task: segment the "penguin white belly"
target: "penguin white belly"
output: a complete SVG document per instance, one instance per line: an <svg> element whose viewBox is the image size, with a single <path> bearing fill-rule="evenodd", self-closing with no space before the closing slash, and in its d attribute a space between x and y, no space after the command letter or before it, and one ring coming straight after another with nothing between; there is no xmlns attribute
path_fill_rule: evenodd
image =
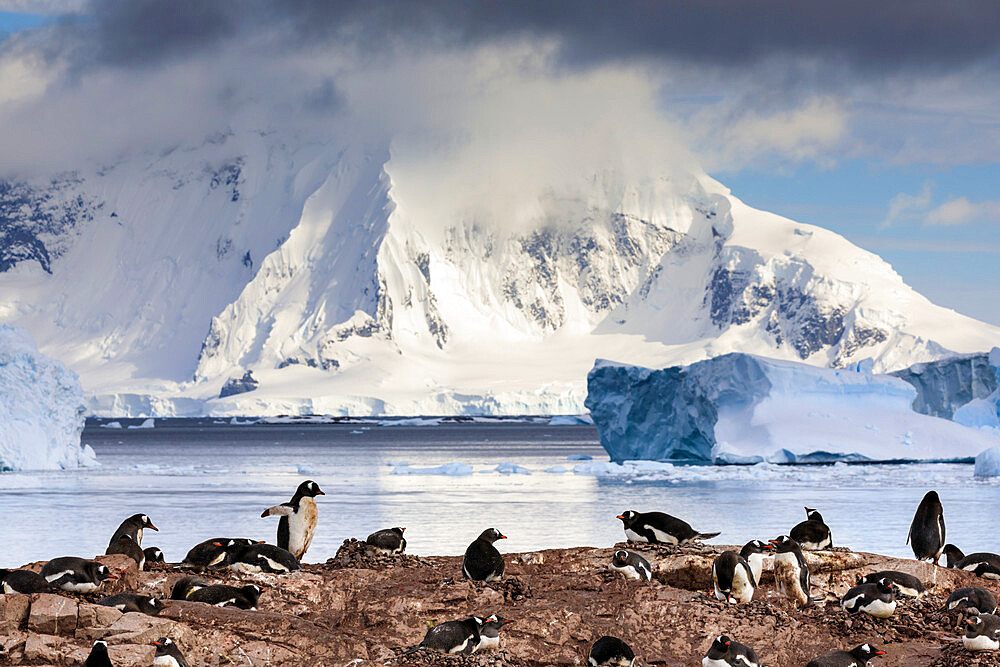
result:
<svg viewBox="0 0 1000 667"><path fill-rule="evenodd" d="M299 510L288 516L289 532L289 550L297 559L301 559L310 546L315 531L318 515L316 503L313 498L301 498L299 502Z"/></svg>
<svg viewBox="0 0 1000 667"><path fill-rule="evenodd" d="M633 531L629 527L625 531L628 542L632 542L649 543L645 536L643 536Z"/></svg>
<svg viewBox="0 0 1000 667"><path fill-rule="evenodd" d="M3 582L2 586L0 586L1 589L2 587L2 592L6 594L14 594L18 591L16 591L12 588L5 582Z"/></svg>
<svg viewBox="0 0 1000 667"><path fill-rule="evenodd" d="M733 580L731 596L738 603L748 603L752 600L754 593L754 588L749 579L748 574L742 564L738 564L735 570Z"/></svg>
<svg viewBox="0 0 1000 667"><path fill-rule="evenodd" d="M712 659L705 657L702 662L702 667L730 667L729 663L724 660L720 660Z"/></svg>
<svg viewBox="0 0 1000 667"><path fill-rule="evenodd" d="M803 605L808 602L808 596L802 589L800 579L800 568L795 553L780 553L775 556L774 573L777 592Z"/></svg>
<svg viewBox="0 0 1000 667"><path fill-rule="evenodd" d="M967 650L974 651L995 651L1000 649L1000 641L991 639L987 636L981 635L974 638L963 637L963 645Z"/></svg>
<svg viewBox="0 0 1000 667"><path fill-rule="evenodd" d="M889 618L894 613L896 606L896 601L894 600L888 603L877 599L860 608L861 610L870 615L877 618Z"/></svg>
<svg viewBox="0 0 1000 667"><path fill-rule="evenodd" d="M763 554L753 553L746 559L751 568L754 578L754 580L760 583L763 569L763 565L765 556Z"/></svg>
<svg viewBox="0 0 1000 667"><path fill-rule="evenodd" d="M480 637L480 642L475 651L486 650L492 650L499 647L499 636L495 637L489 637L484 635Z"/></svg>
<svg viewBox="0 0 1000 667"><path fill-rule="evenodd" d="M269 558L265 556L259 556L266 561L269 567L277 572L289 572L288 568L284 565ZM258 571L262 571L262 568L258 568Z"/></svg>
<svg viewBox="0 0 1000 667"><path fill-rule="evenodd" d="M645 528L651 531L658 542L673 545L677 545L678 541L675 537L646 524Z"/></svg>
<svg viewBox="0 0 1000 667"><path fill-rule="evenodd" d="M613 564L608 567L629 579L641 580L642 578L638 571L634 567L627 565L623 567L619 567Z"/></svg>
<svg viewBox="0 0 1000 667"><path fill-rule="evenodd" d="M484 582L493 582L502 580L502 575L498 574L494 572L485 578Z"/></svg>
<svg viewBox="0 0 1000 667"><path fill-rule="evenodd" d="M894 584L898 589L901 594L908 597L917 598L922 598L923 593L917 591L916 589L903 586L898 584Z"/></svg>
<svg viewBox="0 0 1000 667"><path fill-rule="evenodd" d="M154 659L153 663L154 667L180 667L180 666L176 659L171 656L159 656Z"/></svg>
<svg viewBox="0 0 1000 667"><path fill-rule="evenodd" d="M467 637L463 642L463 643L449 650L448 653L452 654L456 654L461 653L465 650L469 643L471 637Z"/></svg>
<svg viewBox="0 0 1000 667"><path fill-rule="evenodd" d="M63 590L68 592L89 593L96 591L100 585L90 582L84 583L65 583L59 586Z"/></svg>
<svg viewBox="0 0 1000 667"><path fill-rule="evenodd" d="M806 551L816 551L828 548L832 542L831 538L828 537L816 542L808 541L803 541L800 545L801 548Z"/></svg>
<svg viewBox="0 0 1000 667"><path fill-rule="evenodd" d="M229 564L229 569L246 574L261 573L263 569L259 566L260 565L242 562Z"/></svg>

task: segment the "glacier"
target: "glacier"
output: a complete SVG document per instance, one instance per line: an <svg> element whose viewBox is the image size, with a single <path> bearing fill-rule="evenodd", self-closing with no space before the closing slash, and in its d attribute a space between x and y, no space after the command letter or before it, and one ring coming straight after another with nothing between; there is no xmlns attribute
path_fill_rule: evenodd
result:
<svg viewBox="0 0 1000 667"><path fill-rule="evenodd" d="M994 434L914 411L917 389L895 376L842 369L828 369L741 353L733 353L692 364L656 369L598 360L589 374L587 405L599 431L601 443L614 463L632 460L663 460L742 464L847 461L924 461L969 460L1000 441Z"/></svg>
<svg viewBox="0 0 1000 667"><path fill-rule="evenodd" d="M85 399L78 377L60 362L41 354L26 329L6 324L0 324L0 424L0 471L65 469L96 465L96 458L90 446L81 446L81 435L84 427Z"/></svg>
<svg viewBox="0 0 1000 667"><path fill-rule="evenodd" d="M343 415L357 416L580 414L587 394L585 376L597 356L662 368L740 351L828 368L851 368L867 358L878 373L988 349L1000 339L1000 329L934 305L906 285L888 263L827 230L751 208L705 172L629 168L628 161L600 166L587 176L508 196L509 219L491 219L473 205L457 208L422 196L423 169L391 144L332 137L322 144L279 134L240 128L163 152L126 155L109 164L79 164L71 174L0 181L0 230L13 230L23 244L0 256L0 319L29 328L44 353L64 361L83 381L89 414L108 417ZM223 387L249 372L259 383L253 391L231 394Z"/></svg>
<svg viewBox="0 0 1000 667"><path fill-rule="evenodd" d="M993 390L989 395L973 399L956 409L953 418L957 422L964 425L990 431L1000 436L1000 348L993 348L988 355L988 364L994 378Z"/></svg>

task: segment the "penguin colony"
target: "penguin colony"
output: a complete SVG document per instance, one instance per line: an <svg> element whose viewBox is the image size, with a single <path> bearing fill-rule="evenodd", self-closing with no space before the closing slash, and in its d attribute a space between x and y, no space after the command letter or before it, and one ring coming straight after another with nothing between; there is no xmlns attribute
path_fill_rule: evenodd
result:
<svg viewBox="0 0 1000 667"><path fill-rule="evenodd" d="M765 560L771 557L776 590L798 608L815 604L808 561L803 552L832 548L832 533L817 509L805 508L807 519L773 540L750 540L740 551L725 551L715 559L712 570L715 598L734 605L751 602L760 583ZM263 511L262 517L280 516L276 546L244 538L211 538L192 547L180 565L204 568L226 568L245 573L287 573L301 569L300 560L311 544L318 518L315 496L325 495L316 483L308 479L297 488L291 500ZM946 544L943 508L936 491L928 492L918 506L907 538L916 559L936 563L945 555L947 567L965 570L983 578L1000 579L1000 555L980 552L966 556L956 545ZM104 582L118 577L103 564L83 558L64 555L47 562L39 572L0 569L0 591L6 594L50 592L95 593ZM500 630L514 621L495 614L446 621L429 628L422 642L398 656L397 660L422 650L460 656L500 647ZM839 602L847 614L864 613L879 620L893 616L900 598L919 598L927 591L920 579L904 572L882 571L861 576ZM943 609L966 612L963 646L970 652L1000 651L1000 619L994 594L978 586L953 590ZM627 511L619 515L628 542L679 546L718 536L720 532L697 532L685 521L664 513ZM266 588L251 584L239 587L213 584L196 576L185 576L174 583L170 599L255 611ZM506 562L494 543L507 538L496 529L487 528L467 547L460 574L469 581L496 582L503 577ZM144 513L126 518L110 539L106 554L123 554L135 560L140 570L148 563L164 563L163 553L155 547L141 548L144 530L158 530ZM703 667L762 667L754 649L722 634L714 639L702 662ZM637 659L634 650L619 637L603 636L594 642L587 657L588 666L634 666ZM835 649L809 660L806 667L863 667L886 652L866 643L850 649ZM630 580L651 582L654 568L643 556L623 549L615 551L608 568ZM160 613L170 602L135 593L121 593L101 598L97 604L152 615ZM403 526L375 531L365 541L369 553L398 554L406 551ZM156 639L153 666L185 667L189 664L173 638ZM105 640L95 640L84 667L113 666Z"/></svg>

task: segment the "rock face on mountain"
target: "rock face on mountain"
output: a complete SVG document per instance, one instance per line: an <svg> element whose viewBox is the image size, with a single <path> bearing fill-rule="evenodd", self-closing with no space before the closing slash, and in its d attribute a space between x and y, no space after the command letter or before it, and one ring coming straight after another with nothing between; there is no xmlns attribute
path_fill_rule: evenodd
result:
<svg viewBox="0 0 1000 667"><path fill-rule="evenodd" d="M154 640L167 635L179 645L192 665L246 664L290 667L401 664L442 664L440 655L420 652L401 658L401 653L418 644L431 624L478 614L496 613L516 621L502 631L499 649L447 660L449 665L583 665L592 641L605 634L617 635L631 645L642 664L698 666L716 635L726 634L755 648L766 664L776 667L798 667L824 651L870 642L887 650L879 665L917 667L971 665L974 657L949 640L961 636L960 615L941 612L946 595L961 586L978 585L1000 593L996 583L967 573L915 562L844 550L808 553L818 605L798 611L776 593L768 564L753 603L736 606L714 600L710 567L723 547L699 546L682 549L629 544L654 565L653 582L628 581L607 570L613 549L578 548L507 555L507 572L503 581L485 585L460 578L461 557L365 556L349 542L336 558L290 575L254 575L253 581L269 588L261 597L258 611L214 607L197 602L173 601L156 617L95 605L95 595L0 595L0 660L4 664L69 666L81 664L95 639L106 639L114 665L121 667L150 665ZM886 569L903 570L932 585L922 600L902 599L893 618L877 622L862 615L846 617L838 602L859 575ZM156 566L142 573L124 555L99 558L122 576L105 593L133 590L164 596L175 580L189 572ZM210 572L202 575L213 581L241 585L233 574Z"/></svg>
<svg viewBox="0 0 1000 667"><path fill-rule="evenodd" d="M421 199L419 169L392 161L386 146L311 145L303 147L263 134L213 137L203 144L76 170L68 176L0 183L0 232L8 241L0 258L0 313L28 328L46 352L64 360L82 376L96 414L139 415L321 413L357 414L576 413L582 409L585 374L596 356L649 365L687 363L735 350L837 368L871 357L877 372L989 348L1000 338L1000 330L935 306L908 288L885 262L828 231L749 208L704 173L627 175L611 170L506 202L508 213L485 215L474 203L458 208ZM262 384L256 391L219 397L224 382L251 369Z"/></svg>

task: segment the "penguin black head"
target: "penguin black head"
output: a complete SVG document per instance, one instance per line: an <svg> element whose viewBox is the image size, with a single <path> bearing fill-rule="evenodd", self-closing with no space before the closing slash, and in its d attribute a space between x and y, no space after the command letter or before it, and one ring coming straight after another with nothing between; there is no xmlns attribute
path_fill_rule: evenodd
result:
<svg viewBox="0 0 1000 667"><path fill-rule="evenodd" d="M241 588L241 591L248 595L252 595L255 599L268 590L267 588L255 585L246 585Z"/></svg>
<svg viewBox="0 0 1000 667"><path fill-rule="evenodd" d="M731 641L729 637L725 635L721 635L716 638L710 648L708 656L711 659L718 660L724 657L728 654Z"/></svg>
<svg viewBox="0 0 1000 667"><path fill-rule="evenodd" d="M632 510L628 510L617 516L618 519L622 520L625 527L627 528L632 525L635 521L637 517L638 513Z"/></svg>
<svg viewBox="0 0 1000 667"><path fill-rule="evenodd" d="M390 530L396 533L402 537L402 536L406 529L405 527L394 527L390 529Z"/></svg>
<svg viewBox="0 0 1000 667"><path fill-rule="evenodd" d="M514 620L504 618L496 614L492 614L484 620L483 625L484 627L491 626L498 629L506 625L514 622Z"/></svg>
<svg viewBox="0 0 1000 667"><path fill-rule="evenodd" d="M613 555L612 565L616 565L621 567L626 565L626 562L629 555L627 551L621 550L617 550Z"/></svg>
<svg viewBox="0 0 1000 667"><path fill-rule="evenodd" d="M303 497L313 497L325 494L315 482L311 480L306 480L299 485L296 492L296 496Z"/></svg>
<svg viewBox="0 0 1000 667"><path fill-rule="evenodd" d="M156 646L155 657L166 656L176 657L182 655L179 648L173 640L167 637L163 637L152 642Z"/></svg>
<svg viewBox="0 0 1000 667"><path fill-rule="evenodd" d="M769 542L765 542L755 539L745 544L741 551L748 554L757 553L768 553L775 550L775 545Z"/></svg>
<svg viewBox="0 0 1000 667"><path fill-rule="evenodd" d="M956 546L950 543L944 546L942 552L946 559L946 566L949 568L954 568L957 563L965 557L964 553Z"/></svg>
<svg viewBox="0 0 1000 667"><path fill-rule="evenodd" d="M798 542L797 542L786 535L782 535L775 539L769 541L775 548L776 553L784 553L801 552L801 548Z"/></svg>
<svg viewBox="0 0 1000 667"><path fill-rule="evenodd" d="M823 522L823 518L821 514L816 509L812 508L804 507L807 517L807 519L813 521Z"/></svg>
<svg viewBox="0 0 1000 667"><path fill-rule="evenodd" d="M876 656L885 655L885 651L878 649L876 649L869 644L865 643L853 649L850 653L854 658L862 661L862 664L867 664L867 661Z"/></svg>
<svg viewBox="0 0 1000 667"><path fill-rule="evenodd" d="M159 529L155 527L147 515L141 513L130 516L122 524L132 524L143 529L149 529L155 531Z"/></svg>
<svg viewBox="0 0 1000 667"><path fill-rule="evenodd" d="M163 611L166 606L162 600L155 598L150 597L143 599L140 598L140 605L143 609L144 613L155 615Z"/></svg>
<svg viewBox="0 0 1000 667"><path fill-rule="evenodd" d="M143 550L145 557L146 563L161 563L165 562L163 553L158 547L150 547Z"/></svg>
<svg viewBox="0 0 1000 667"><path fill-rule="evenodd" d="M94 580L99 583L109 579L118 579L117 575L113 574L106 566L95 561L89 561L87 565L88 569L89 569Z"/></svg>
<svg viewBox="0 0 1000 667"><path fill-rule="evenodd" d="M104 640L96 640L93 645L90 655L88 658L88 662L90 662L90 657L97 658L104 658L107 660L107 664L111 664L108 652L108 643ZM95 660L94 664L100 664L101 661Z"/></svg>
<svg viewBox="0 0 1000 667"><path fill-rule="evenodd" d="M898 593L898 590L888 578L882 578L878 580L877 585L879 592L884 593L891 593L895 594Z"/></svg>
<svg viewBox="0 0 1000 667"><path fill-rule="evenodd" d="M491 528L484 531L479 535L478 539L484 540L490 543L493 543L498 540L503 539L507 539L507 537L494 528Z"/></svg>

